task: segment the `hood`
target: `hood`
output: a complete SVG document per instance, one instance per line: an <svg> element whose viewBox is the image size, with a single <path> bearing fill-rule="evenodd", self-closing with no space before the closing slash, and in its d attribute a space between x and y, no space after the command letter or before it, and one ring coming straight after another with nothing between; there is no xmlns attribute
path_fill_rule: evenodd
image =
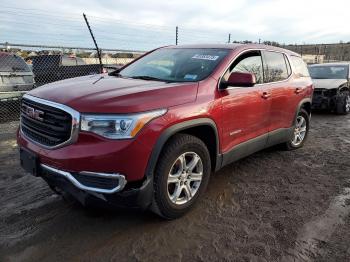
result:
<svg viewBox="0 0 350 262"><path fill-rule="evenodd" d="M314 83L315 89L332 89L337 88L342 85L347 83L347 80L345 79L312 79L313 83Z"/></svg>
<svg viewBox="0 0 350 262"><path fill-rule="evenodd" d="M166 108L195 101L198 87L198 83L168 83L157 81L150 81L135 79L120 78L106 75L93 75L64 80L48 84L30 91L28 94L44 99L66 105L80 112L87 113L131 113L145 111L162 108Z"/></svg>

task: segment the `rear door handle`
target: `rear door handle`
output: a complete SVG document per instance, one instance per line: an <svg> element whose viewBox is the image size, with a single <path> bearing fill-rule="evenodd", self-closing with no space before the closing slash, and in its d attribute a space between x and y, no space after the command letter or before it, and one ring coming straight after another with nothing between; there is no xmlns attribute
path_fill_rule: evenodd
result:
<svg viewBox="0 0 350 262"><path fill-rule="evenodd" d="M271 95L271 93L267 92L263 92L262 94L262 98L266 99L270 97Z"/></svg>
<svg viewBox="0 0 350 262"><path fill-rule="evenodd" d="M298 87L295 89L295 93L298 94L302 92L303 90L304 89Z"/></svg>

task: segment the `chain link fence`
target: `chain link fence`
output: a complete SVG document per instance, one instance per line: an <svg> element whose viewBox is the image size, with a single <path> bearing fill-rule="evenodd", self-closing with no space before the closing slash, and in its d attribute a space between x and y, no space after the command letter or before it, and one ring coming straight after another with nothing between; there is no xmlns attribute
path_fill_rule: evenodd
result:
<svg viewBox="0 0 350 262"><path fill-rule="evenodd" d="M114 49L102 50L102 67L95 49L71 47L25 45L6 43L0 43L0 123L11 121L18 121L20 110L20 99L27 91L45 84L70 78L113 71L130 62L142 54L142 51L113 50ZM308 45L281 45L275 42L263 42L267 44L278 46L294 51L302 55L304 60L309 64L339 61L350 61L350 43Z"/></svg>
<svg viewBox="0 0 350 262"><path fill-rule="evenodd" d="M107 50L102 53L102 67L96 53L96 50L92 49L50 47L26 46L12 46L10 43L0 44L0 122L17 121L19 118L21 97L27 92L42 85L57 81L81 76L97 74L109 72L117 69L130 62L143 53L139 51L130 52L114 50Z"/></svg>

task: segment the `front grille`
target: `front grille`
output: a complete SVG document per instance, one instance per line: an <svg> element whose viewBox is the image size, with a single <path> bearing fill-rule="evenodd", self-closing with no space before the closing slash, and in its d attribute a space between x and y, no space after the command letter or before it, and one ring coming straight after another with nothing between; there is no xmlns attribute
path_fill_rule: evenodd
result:
<svg viewBox="0 0 350 262"><path fill-rule="evenodd" d="M314 92L315 95L318 95L326 97L332 97L336 95L337 95L337 89L315 89Z"/></svg>
<svg viewBox="0 0 350 262"><path fill-rule="evenodd" d="M58 108L23 98L21 108L21 129L24 134L29 138L34 141L45 146L51 147L56 146L65 142L70 139L71 135L72 125L72 116L68 113ZM28 113L28 108L35 112L41 112L38 118Z"/></svg>

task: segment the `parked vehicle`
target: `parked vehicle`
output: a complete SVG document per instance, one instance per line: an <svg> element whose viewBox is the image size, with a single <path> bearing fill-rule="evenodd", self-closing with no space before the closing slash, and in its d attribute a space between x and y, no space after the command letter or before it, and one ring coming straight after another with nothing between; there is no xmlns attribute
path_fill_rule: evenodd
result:
<svg viewBox="0 0 350 262"><path fill-rule="evenodd" d="M6 102L20 99L21 96L29 90L33 89L35 85L34 81L33 74L28 66L21 57L17 56L17 55L5 52L0 52L0 102Z"/></svg>
<svg viewBox="0 0 350 262"><path fill-rule="evenodd" d="M324 109L329 110L338 114L348 114L350 111L350 88L349 81L350 77L349 72L349 63L329 63L325 64L317 64L309 66L309 70L315 86L314 97L313 96L312 109Z"/></svg>
<svg viewBox="0 0 350 262"><path fill-rule="evenodd" d="M216 171L230 163L270 146L282 143L288 151L302 147L308 135L313 86L305 64L298 54L276 47L260 45L204 45L172 46L153 50L117 71L109 74L83 77L58 82L34 90L23 98L20 130L17 135L23 169L45 179L53 190L69 192L85 205L107 203L111 205L148 208L167 219L177 218L189 210L206 189L211 171Z"/></svg>
<svg viewBox="0 0 350 262"><path fill-rule="evenodd" d="M101 66L98 64L86 64L82 59L78 57L65 55L58 55L41 55L32 57L33 72L35 76L35 80L38 86L49 83L65 79L88 75L97 74L101 73Z"/></svg>

